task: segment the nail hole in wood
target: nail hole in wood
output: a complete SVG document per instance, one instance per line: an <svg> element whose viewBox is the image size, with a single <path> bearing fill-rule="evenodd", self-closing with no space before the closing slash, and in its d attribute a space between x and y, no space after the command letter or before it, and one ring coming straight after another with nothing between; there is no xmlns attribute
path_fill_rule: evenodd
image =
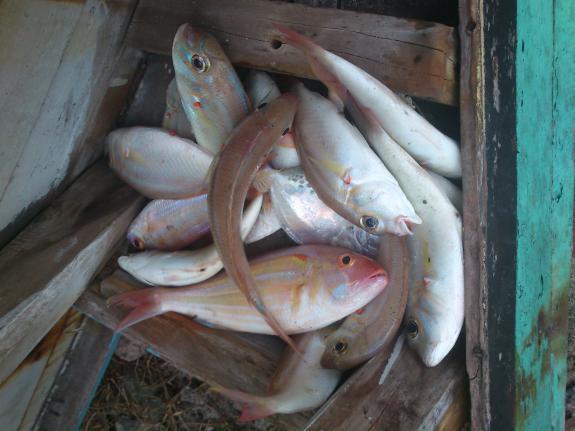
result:
<svg viewBox="0 0 575 431"><path fill-rule="evenodd" d="M276 50L280 48L283 44L282 42L276 39L273 39L271 42L271 47Z"/></svg>

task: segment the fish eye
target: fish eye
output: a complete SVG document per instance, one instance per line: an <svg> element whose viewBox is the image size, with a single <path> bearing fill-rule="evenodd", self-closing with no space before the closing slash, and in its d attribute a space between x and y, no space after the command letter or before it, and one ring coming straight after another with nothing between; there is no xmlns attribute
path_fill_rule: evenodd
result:
<svg viewBox="0 0 575 431"><path fill-rule="evenodd" d="M348 265L351 263L351 257L348 255L344 255L340 257L340 260L342 264L347 266Z"/></svg>
<svg viewBox="0 0 575 431"><path fill-rule="evenodd" d="M207 70L209 66L209 62L203 57L197 54L192 55L192 59L191 63L195 70L196 69L199 73L203 72Z"/></svg>
<svg viewBox="0 0 575 431"><path fill-rule="evenodd" d="M417 321L413 319L412 319L407 322L406 328L407 336L411 339L415 339L418 335L419 330Z"/></svg>
<svg viewBox="0 0 575 431"><path fill-rule="evenodd" d="M343 341L339 341L337 342L336 342L333 348L333 352L337 355L341 355L345 353L347 350L348 346L347 342Z"/></svg>
<svg viewBox="0 0 575 431"><path fill-rule="evenodd" d="M267 105L267 102L263 102L265 103L260 103L262 104L258 105L256 109L259 109L257 110L261 109Z"/></svg>
<svg viewBox="0 0 575 431"><path fill-rule="evenodd" d="M372 216L367 216L365 215L360 218L360 224L363 228L369 232L374 232L377 228L379 223L378 219Z"/></svg>

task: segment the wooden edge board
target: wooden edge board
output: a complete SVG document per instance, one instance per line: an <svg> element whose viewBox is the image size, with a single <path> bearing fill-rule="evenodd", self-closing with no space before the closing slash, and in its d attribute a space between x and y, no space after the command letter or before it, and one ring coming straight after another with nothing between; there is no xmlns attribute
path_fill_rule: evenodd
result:
<svg viewBox="0 0 575 431"><path fill-rule="evenodd" d="M151 0L140 0L130 26L127 39L132 46L147 51L171 55L173 38L179 25L190 22L208 30L220 41L231 61L237 65L307 78L315 77L305 59L296 49L283 43L278 31L273 27L274 23L283 24L310 37L322 46L361 67L396 91L445 104L456 105L458 101L457 74L457 44L455 29L441 24L336 9L318 8L297 4L283 3L260 0L245 0L240 3L233 0L173 0L158 2Z"/></svg>
<svg viewBox="0 0 575 431"><path fill-rule="evenodd" d="M86 321L66 356L66 365L57 377L34 427L35 431L70 430L79 429L107 369L116 348L120 335L90 319L86 319Z"/></svg>
<svg viewBox="0 0 575 431"><path fill-rule="evenodd" d="M310 420L305 429L306 431L335 430L371 430L390 429L399 431L440 429L445 430L459 430L467 420L469 407L467 384L461 352L453 352L437 366L432 368L425 367L417 356L400 337L391 352L383 352L373 358L352 374Z"/></svg>
<svg viewBox="0 0 575 431"><path fill-rule="evenodd" d="M283 352L283 343L274 337L250 335L246 334L241 336L232 332L210 329L198 330L197 325L190 318L174 313L167 313L139 323L123 331L122 335L147 347L148 351L172 364L177 368L205 382L242 390L247 392L263 394ZM114 329L126 314L126 310L119 307L106 307L106 298L114 294L132 290L142 285L122 271L116 271L113 275L103 280L101 288L96 282L79 298L75 305L79 310L109 328ZM272 419L289 429L300 429L310 415L304 414L277 415Z"/></svg>
<svg viewBox="0 0 575 431"><path fill-rule="evenodd" d="M98 162L86 172L0 252L0 364L0 381L9 375L74 302L109 256L125 233L128 226L144 203L144 199L117 178L104 162Z"/></svg>

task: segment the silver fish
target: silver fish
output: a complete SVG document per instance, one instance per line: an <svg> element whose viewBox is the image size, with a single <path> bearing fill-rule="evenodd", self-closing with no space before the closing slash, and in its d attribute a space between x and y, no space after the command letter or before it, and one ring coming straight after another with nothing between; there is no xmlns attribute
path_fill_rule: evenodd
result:
<svg viewBox="0 0 575 431"><path fill-rule="evenodd" d="M174 131L180 137L193 140L194 138L193 130L191 125L185 114L177 87L176 80L172 79L166 91L166 108L162 123L162 127L168 130Z"/></svg>

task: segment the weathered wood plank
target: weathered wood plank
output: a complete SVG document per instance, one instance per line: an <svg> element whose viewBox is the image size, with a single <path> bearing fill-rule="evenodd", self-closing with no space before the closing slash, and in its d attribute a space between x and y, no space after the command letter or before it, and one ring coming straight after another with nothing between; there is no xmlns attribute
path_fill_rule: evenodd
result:
<svg viewBox="0 0 575 431"><path fill-rule="evenodd" d="M91 138L91 124L96 123L96 128L110 128L110 117L103 116L95 120L109 85L119 85L113 78L113 71L119 57L128 22L136 2L132 0L69 2L49 2L36 0L0 1L0 63L2 67L0 78L0 128L3 132L0 152L0 247L11 238L54 197L59 193L101 152L99 136Z"/></svg>
<svg viewBox="0 0 575 431"><path fill-rule="evenodd" d="M209 329L198 331L196 325L187 317L174 313L168 313L142 322L127 329L122 334L128 338L147 346L149 351L184 371L208 383L214 383L255 393L264 393L283 351L284 345L274 337L236 334L228 331L214 330ZM80 297L75 305L81 311L109 328L115 328L127 311L117 307L106 307L106 297L142 286L120 270L102 282L101 290L96 283ZM278 416L274 419L290 429L300 429L308 416L302 414Z"/></svg>
<svg viewBox="0 0 575 431"><path fill-rule="evenodd" d="M54 324L74 302L123 236L129 224L143 204L143 198L117 178L102 161L93 166L47 209L0 252L0 364L0 381L12 372Z"/></svg>
<svg viewBox="0 0 575 431"><path fill-rule="evenodd" d="M373 358L348 378L336 392L318 411L306 426L305 431L320 430L380 430L384 429L397 430L459 430L468 418L468 400L467 381L464 370L464 362L459 352L452 353L439 366L432 368L425 367L414 352L401 339L394 349L395 353L384 352Z"/></svg>
<svg viewBox="0 0 575 431"><path fill-rule="evenodd" d="M72 430L79 429L90 404L103 377L118 343L120 336L107 328L90 319L86 320L73 345L66 355L66 365L57 377L34 427L35 431Z"/></svg>
<svg viewBox="0 0 575 431"><path fill-rule="evenodd" d="M243 66L304 77L314 77L305 60L293 47L276 42L281 38L273 26L273 22L287 25L311 37L323 46L360 66L398 92L453 105L457 103L456 42L454 29L440 24L324 8L315 8L297 4L282 3L259 0L245 0L239 5L235 0L172 0L159 3L152 0L142 0L139 4L129 29L128 40L136 48L170 55L174 35L179 25L188 21L206 28L219 39L233 63Z"/></svg>
<svg viewBox="0 0 575 431"><path fill-rule="evenodd" d="M64 362L66 353L76 335L76 331L81 324L83 318L77 311L69 310L45 336L12 374L0 384L0 430L19 430L26 431L31 429L61 366Z"/></svg>

